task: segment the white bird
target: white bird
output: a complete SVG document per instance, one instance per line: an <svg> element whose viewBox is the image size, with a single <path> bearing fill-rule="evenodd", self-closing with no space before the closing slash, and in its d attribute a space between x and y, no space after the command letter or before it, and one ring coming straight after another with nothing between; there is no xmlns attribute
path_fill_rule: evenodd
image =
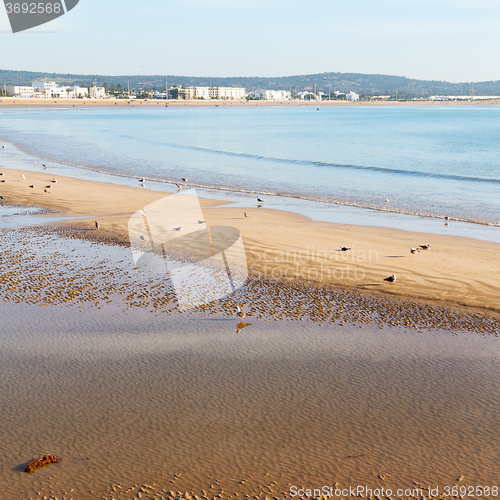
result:
<svg viewBox="0 0 500 500"><path fill-rule="evenodd" d="M390 198L387 198L386 200L387 204L390 200Z"/></svg>
<svg viewBox="0 0 500 500"><path fill-rule="evenodd" d="M140 236L139 236L141 240L145 241L146 239L142 233L140 233Z"/></svg>
<svg viewBox="0 0 500 500"><path fill-rule="evenodd" d="M429 250L431 247L432 246L428 244L426 245L421 245L420 244L419 249L424 250Z"/></svg>
<svg viewBox="0 0 500 500"><path fill-rule="evenodd" d="M391 283L396 281L396 275L394 274L386 278L384 278L384 282L385 281L391 282Z"/></svg>
<svg viewBox="0 0 500 500"><path fill-rule="evenodd" d="M246 317L247 315L237 304L236 308L237 306L237 315L240 317Z"/></svg>
<svg viewBox="0 0 500 500"><path fill-rule="evenodd" d="M177 227L173 229L177 231L182 231L183 229L183 227L181 226Z"/></svg>
<svg viewBox="0 0 500 500"><path fill-rule="evenodd" d="M198 224L204 224L207 222L204 220L198 220Z"/></svg>
<svg viewBox="0 0 500 500"><path fill-rule="evenodd" d="M258 195L257 200L259 202L263 202L263 201Z"/></svg>
<svg viewBox="0 0 500 500"><path fill-rule="evenodd" d="M144 211L142 210L139 211L139 212L141 216L145 217L146 215Z"/></svg>
<svg viewBox="0 0 500 500"><path fill-rule="evenodd" d="M420 251L416 248L411 248L410 251L412 254L416 254Z"/></svg>
<svg viewBox="0 0 500 500"><path fill-rule="evenodd" d="M340 249L342 251L347 251L352 249L349 247L341 246Z"/></svg>
<svg viewBox="0 0 500 500"><path fill-rule="evenodd" d="M23 181L24 180L26 179L24 173L22 176Z"/></svg>
<svg viewBox="0 0 500 500"><path fill-rule="evenodd" d="M35 169L37 166L37 162L34 162Z"/></svg>

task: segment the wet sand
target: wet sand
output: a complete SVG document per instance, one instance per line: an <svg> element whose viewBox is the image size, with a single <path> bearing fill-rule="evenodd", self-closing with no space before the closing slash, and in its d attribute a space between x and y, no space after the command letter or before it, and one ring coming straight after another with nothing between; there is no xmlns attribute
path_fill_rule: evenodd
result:
<svg viewBox="0 0 500 500"><path fill-rule="evenodd" d="M247 209L233 208L227 202L201 199L203 214L209 226L233 226L240 230L244 240L248 267L253 276L321 285L326 284L373 294L381 294L483 309L495 314L500 313L500 244L453 236L420 233L384 228L356 226L313 221L305 216L282 211L253 207ZM129 244L128 221L133 213L167 194L139 187L130 187L58 176L58 183L51 183L52 175L44 173L3 169L5 182L0 184L0 192L5 196L5 203L34 206L54 211L58 216L91 217L65 223L65 227L76 237ZM431 244L431 249L412 256L410 248ZM395 283L384 282L384 278L395 273L398 277ZM95 219L99 221L100 230L94 230ZM339 250L341 246L351 247L346 253Z"/></svg>
<svg viewBox="0 0 500 500"><path fill-rule="evenodd" d="M314 222L295 214L260 208L248 208L249 218L242 217L242 210L202 199L203 212L210 224L230 224L242 230L250 266L256 266L246 285L228 297L181 314L173 290L164 275L139 273L133 266L125 229L130 213L166 194L151 191L59 177L48 195L38 188L53 177L46 174L3 170L8 181L0 186L8 202L41 207L61 216L92 218L21 229L0 229L2 260L0 264L0 441L0 492L6 500L55 498L60 499L276 499L292 498L289 488L353 487L392 488L391 498L408 498L395 490L421 488L412 498L428 498L427 487L495 485L498 477L499 444L500 320L494 310L498 302L498 245L460 238ZM281 269L309 244L343 258L325 264L337 269L362 265L369 282L328 282L300 277L274 279L269 270ZM397 264L398 275L417 276L432 292L432 273L439 273L439 286L458 299L419 297L405 283L383 284L380 280ZM376 249L381 260L363 262L337 250L342 243L364 251ZM58 457L60 462L26 475L25 464L48 453ZM433 244L431 250L414 256L402 254L412 242ZM309 260L297 262L318 269L317 254L309 253ZM471 292L470 307L462 307L462 287ZM242 305L249 316L238 318L235 305ZM275 255L287 255L287 262L276 260ZM92 229L97 217L102 229Z"/></svg>
<svg viewBox="0 0 500 500"><path fill-rule="evenodd" d="M406 332L400 328L341 325L320 326L314 322L279 322L250 318L251 325L238 335L234 331L239 319L222 315L155 316L140 308L126 312L112 305L104 309L3 304L4 320L0 328L2 448L0 485L6 499L54 497L79 499L112 498L173 498L166 491L190 492L204 498L234 498L235 494L257 498L290 498L289 489L294 485L309 487L328 485L404 488L453 485L462 474L466 485L492 485L497 481L499 408L496 388L500 379L498 341L464 331L452 336L446 330ZM55 454L61 461L30 475L22 472L26 463L47 453Z"/></svg>

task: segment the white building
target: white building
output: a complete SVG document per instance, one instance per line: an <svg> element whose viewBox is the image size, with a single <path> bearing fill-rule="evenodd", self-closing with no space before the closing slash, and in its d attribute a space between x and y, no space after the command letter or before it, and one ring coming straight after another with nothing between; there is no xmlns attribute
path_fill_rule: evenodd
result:
<svg viewBox="0 0 500 500"><path fill-rule="evenodd" d="M233 87L211 87L209 91L210 98L219 99L230 99L228 100L237 99L244 99L246 93L245 88Z"/></svg>
<svg viewBox="0 0 500 500"><path fill-rule="evenodd" d="M13 86L7 85L5 88L6 92L10 95L20 98L33 98L35 93L35 89L33 87L29 86Z"/></svg>
<svg viewBox="0 0 500 500"><path fill-rule="evenodd" d="M99 99L107 97L106 96L106 92L104 87L99 87L93 86L89 88L89 95L91 98L95 98Z"/></svg>
<svg viewBox="0 0 500 500"><path fill-rule="evenodd" d="M359 94L356 93L352 91L350 91L347 95L347 100L352 101L359 101Z"/></svg>
<svg viewBox="0 0 500 500"><path fill-rule="evenodd" d="M264 90L266 91L261 91L261 96L260 96L263 100L280 101L284 101L291 100L291 92L283 90Z"/></svg>
<svg viewBox="0 0 500 500"><path fill-rule="evenodd" d="M197 99L210 99L210 88L208 87L194 87L194 97Z"/></svg>
<svg viewBox="0 0 500 500"><path fill-rule="evenodd" d="M73 86L64 86L60 87L54 82L48 82L34 81L33 84L34 94L36 97L60 99L87 97L89 93L87 87Z"/></svg>

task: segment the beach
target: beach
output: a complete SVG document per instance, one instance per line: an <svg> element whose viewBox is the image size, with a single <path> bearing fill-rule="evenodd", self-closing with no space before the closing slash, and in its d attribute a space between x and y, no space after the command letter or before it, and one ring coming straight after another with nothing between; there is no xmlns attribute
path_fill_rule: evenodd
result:
<svg viewBox="0 0 500 500"><path fill-rule="evenodd" d="M146 179L144 187L88 180L43 170L40 161L36 169L0 168L1 216L2 260L0 268L1 323L0 328L0 382L3 455L0 459L0 487L6 500L55 498L59 499L253 499L326 498L346 498L350 488L363 487L360 497L428 498L433 487L447 499L446 486L495 486L497 481L499 408L496 387L500 380L498 336L500 332L500 244L461 236L321 221L290 211L266 208L270 196L260 205L254 199L245 206L229 202L221 193L198 199L208 226L231 226L241 231L250 276L242 287L227 296L184 312L166 275L139 272L133 263L128 230L129 217L149 204L176 194L172 184L168 193ZM49 453L60 460L30 474L23 471L28 463ZM410 248L431 245L413 256ZM383 280L394 273L398 279L393 284ZM237 316L237 305L244 309L245 317ZM189 182L182 183L181 193L189 190Z"/></svg>
<svg viewBox="0 0 500 500"><path fill-rule="evenodd" d="M133 99L62 99L28 98L5 98L0 98L0 107L24 107L28 106L41 107L70 107L89 106L93 107L124 106L143 106L147 107L168 105L173 107L182 106L230 106L234 107L249 106L338 106L342 107L347 106L423 106L470 106L479 105L496 106L500 105L500 99L466 101L433 101L429 100L407 101L380 100L366 101L346 101L342 100L304 101L295 100L291 101L239 100L220 100L216 99L206 100L201 99L175 100Z"/></svg>
<svg viewBox="0 0 500 500"><path fill-rule="evenodd" d="M209 226L231 225L240 230L244 241L248 266L251 274L258 277L300 281L320 285L326 284L364 291L480 308L496 313L500 313L500 244L445 235L425 234L392 229L317 222L294 213L253 207L245 209L233 208L224 201L202 199L203 214ZM129 244L128 221L132 214L146 205L162 198L167 194L140 187L135 188L58 176L57 183L52 183L52 176L41 172L4 170L2 189L6 203L28 206L35 206L50 210L63 217L84 217L85 219L64 222L64 226L72 228L79 237ZM409 249L431 244L431 248L412 255ZM399 279L394 283L386 283L383 279L395 273ZM95 219L99 221L99 230L94 230ZM341 245L351 249L345 252L340 250Z"/></svg>

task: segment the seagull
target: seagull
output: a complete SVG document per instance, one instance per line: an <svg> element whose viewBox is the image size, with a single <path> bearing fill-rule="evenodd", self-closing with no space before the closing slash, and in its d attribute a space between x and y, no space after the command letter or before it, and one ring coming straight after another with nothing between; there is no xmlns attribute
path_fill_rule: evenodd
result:
<svg viewBox="0 0 500 500"><path fill-rule="evenodd" d="M3 200L4 200L4 197L2 196L0 196L0 199Z"/></svg>
<svg viewBox="0 0 500 500"><path fill-rule="evenodd" d="M26 179L24 173L22 176L23 181L24 180Z"/></svg>
<svg viewBox="0 0 500 500"><path fill-rule="evenodd" d="M391 282L391 283L396 281L396 275L394 274L386 278L384 278L384 282L385 281Z"/></svg>
<svg viewBox="0 0 500 500"><path fill-rule="evenodd" d="M6 145L3 145L2 148L5 149L6 149Z"/></svg>
<svg viewBox="0 0 500 500"><path fill-rule="evenodd" d="M386 201L387 203L390 202L390 198L387 198Z"/></svg>
<svg viewBox="0 0 500 500"><path fill-rule="evenodd" d="M340 248L341 251L347 251L351 250L351 248L342 246Z"/></svg>
<svg viewBox="0 0 500 500"><path fill-rule="evenodd" d="M95 221L95 228L98 229L99 229L99 226L98 221Z"/></svg>
<svg viewBox="0 0 500 500"><path fill-rule="evenodd" d="M146 239L142 233L140 233L140 236L139 236L141 240L145 241Z"/></svg>
<svg viewBox="0 0 500 500"><path fill-rule="evenodd" d="M447 222L449 220L449 216L445 216L444 218Z"/></svg>
<svg viewBox="0 0 500 500"><path fill-rule="evenodd" d="M141 216L145 217L146 215L144 211L142 210L139 211L139 212Z"/></svg>
<svg viewBox="0 0 500 500"><path fill-rule="evenodd" d="M206 222L206 220L198 220L198 224L205 224Z"/></svg>
<svg viewBox="0 0 500 500"><path fill-rule="evenodd" d="M37 166L37 162L34 162L35 169Z"/></svg>
<svg viewBox="0 0 500 500"><path fill-rule="evenodd" d="M48 168L46 164L42 164L42 166L45 168L43 169L47 169Z"/></svg>
<svg viewBox="0 0 500 500"><path fill-rule="evenodd" d="M245 211L244 213L244 217L248 217L247 213Z"/></svg>
<svg viewBox="0 0 500 500"><path fill-rule="evenodd" d="M182 231L183 229L183 227L181 226L177 227L173 229L177 231Z"/></svg>
<svg viewBox="0 0 500 500"><path fill-rule="evenodd" d="M182 186L176 183L177 188L180 190L182 190Z"/></svg>
<svg viewBox="0 0 500 500"><path fill-rule="evenodd" d="M3 176L4 174L5 173L0 173L0 176Z"/></svg>
<svg viewBox="0 0 500 500"><path fill-rule="evenodd" d="M52 185L46 185L48 186L44 186L47 188L52 188Z"/></svg>
<svg viewBox="0 0 500 500"><path fill-rule="evenodd" d="M32 188L35 188L35 185L33 184L28 187Z"/></svg>
<svg viewBox="0 0 500 500"><path fill-rule="evenodd" d="M46 193L50 194L50 192L46 189L44 189L44 193Z"/></svg>
<svg viewBox="0 0 500 500"><path fill-rule="evenodd" d="M53 177L52 181L53 183L57 183L57 181L55 177Z"/></svg>
<svg viewBox="0 0 500 500"><path fill-rule="evenodd" d="M429 245L421 245L420 244L419 249L424 250L429 250L431 247L431 245L427 244Z"/></svg>
<svg viewBox="0 0 500 500"><path fill-rule="evenodd" d="M143 183L145 182L145 179L143 178L137 180L140 182Z"/></svg>
<svg viewBox="0 0 500 500"><path fill-rule="evenodd" d="M187 182L188 180L188 178L181 177L181 179L183 182Z"/></svg>
<svg viewBox="0 0 500 500"><path fill-rule="evenodd" d="M263 201L258 195L257 200L259 202L263 202Z"/></svg>
<svg viewBox="0 0 500 500"><path fill-rule="evenodd" d="M236 308L237 306L237 315L242 318L247 316L247 315L237 304Z"/></svg>
<svg viewBox="0 0 500 500"><path fill-rule="evenodd" d="M411 248L410 251L412 254L416 254L420 251L416 248Z"/></svg>

